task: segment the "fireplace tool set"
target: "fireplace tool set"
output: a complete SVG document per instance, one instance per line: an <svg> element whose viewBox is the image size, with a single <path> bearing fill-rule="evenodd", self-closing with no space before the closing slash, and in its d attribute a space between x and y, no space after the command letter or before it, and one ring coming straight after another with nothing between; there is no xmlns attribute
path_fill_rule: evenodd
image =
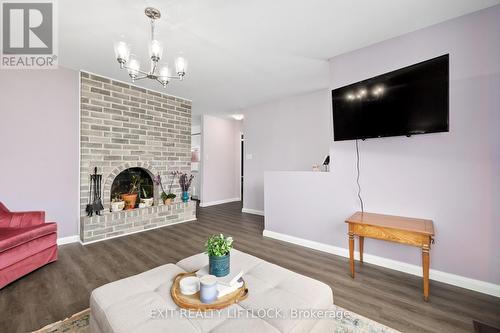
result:
<svg viewBox="0 0 500 333"><path fill-rule="evenodd" d="M101 184L102 186L102 175L97 173L97 166L94 169L94 174L91 174L89 183L90 187L89 190L89 201L86 207L87 216L91 217L94 213L97 215L101 215L101 211L105 209L102 203L101 197L102 189Z"/></svg>

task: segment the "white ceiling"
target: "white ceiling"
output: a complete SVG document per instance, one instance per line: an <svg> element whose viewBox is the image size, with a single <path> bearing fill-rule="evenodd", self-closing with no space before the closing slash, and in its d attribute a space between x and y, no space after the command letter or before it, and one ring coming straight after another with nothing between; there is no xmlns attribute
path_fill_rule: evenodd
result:
<svg viewBox="0 0 500 333"><path fill-rule="evenodd" d="M77 69L82 69L128 82L127 72L120 69L114 57L113 42L124 37L132 46L132 52L141 58L143 65L147 62L147 43L149 39L149 23L143 12L146 6L155 6L163 13L158 27L159 39L164 43L167 61L171 63L177 55L182 54L190 61L185 82L173 82L166 88L167 93L193 99L193 113L237 113L240 109L289 95L311 91L327 87L329 73L327 60L331 57L468 13L500 3L500 0L272 0L105 0L58 0L59 22L59 65ZM164 89L154 82L139 81L137 85L158 90Z"/></svg>

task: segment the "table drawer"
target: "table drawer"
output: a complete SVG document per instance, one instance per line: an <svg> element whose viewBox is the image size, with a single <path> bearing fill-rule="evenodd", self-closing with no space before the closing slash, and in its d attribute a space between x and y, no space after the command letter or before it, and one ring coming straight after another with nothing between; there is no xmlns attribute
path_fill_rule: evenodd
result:
<svg viewBox="0 0 500 333"><path fill-rule="evenodd" d="M368 225L350 224L350 231L354 233L355 235L401 243L420 247L424 244L430 244L430 239L429 235L422 234L408 231L372 226Z"/></svg>

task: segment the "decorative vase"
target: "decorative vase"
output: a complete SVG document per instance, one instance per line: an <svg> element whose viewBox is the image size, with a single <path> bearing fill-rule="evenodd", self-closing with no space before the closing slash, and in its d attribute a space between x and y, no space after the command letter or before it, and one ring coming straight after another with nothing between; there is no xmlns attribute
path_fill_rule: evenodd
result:
<svg viewBox="0 0 500 333"><path fill-rule="evenodd" d="M136 202L137 198L137 193L133 194L122 194L121 197L122 200L125 201L125 210L133 210L135 207Z"/></svg>
<svg viewBox="0 0 500 333"><path fill-rule="evenodd" d="M182 196L182 201L184 202L188 202L189 200L189 192L187 191L183 191Z"/></svg>
<svg viewBox="0 0 500 333"><path fill-rule="evenodd" d="M166 205L170 205L172 204L174 199L170 198L168 198L164 200L164 204Z"/></svg>
<svg viewBox="0 0 500 333"><path fill-rule="evenodd" d="M222 277L228 275L230 271L230 253L229 253L224 256L209 256L209 274L213 275L217 277Z"/></svg>

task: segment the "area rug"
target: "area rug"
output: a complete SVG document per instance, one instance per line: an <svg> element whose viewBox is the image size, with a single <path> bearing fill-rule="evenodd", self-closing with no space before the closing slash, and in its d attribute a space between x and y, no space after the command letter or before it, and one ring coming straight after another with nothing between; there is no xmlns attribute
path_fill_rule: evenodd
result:
<svg viewBox="0 0 500 333"><path fill-rule="evenodd" d="M391 328L375 321L343 308L339 306L334 305L336 312L345 312L349 314L348 316L344 316L341 318L337 318L334 320L323 320L322 323L324 323L325 332L332 333L402 333L397 330Z"/></svg>
<svg viewBox="0 0 500 333"><path fill-rule="evenodd" d="M329 333L399 333L399 331L393 329L365 317L336 306L336 311L340 311L349 313L348 316L328 321L328 323L325 327ZM66 319L48 325L32 333L91 333L89 327L90 309L86 309Z"/></svg>
<svg viewBox="0 0 500 333"><path fill-rule="evenodd" d="M75 314L70 317L65 319L48 325L38 330L33 332L34 333L90 333L89 323L90 315L90 309L88 308Z"/></svg>

